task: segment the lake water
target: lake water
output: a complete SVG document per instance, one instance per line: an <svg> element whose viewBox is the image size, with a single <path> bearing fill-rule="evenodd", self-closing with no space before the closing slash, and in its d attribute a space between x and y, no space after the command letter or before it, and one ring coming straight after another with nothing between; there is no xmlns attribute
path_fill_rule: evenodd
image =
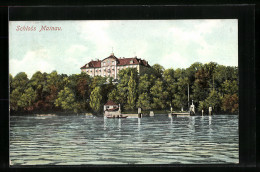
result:
<svg viewBox="0 0 260 172"><path fill-rule="evenodd" d="M238 138L238 116L233 115L199 116L170 118L165 115L157 115L154 117L115 119L105 119L101 117L79 116L51 116L47 117L33 116L10 116L10 161L11 165L77 165L100 164L186 164L223 164L238 163Z"/></svg>

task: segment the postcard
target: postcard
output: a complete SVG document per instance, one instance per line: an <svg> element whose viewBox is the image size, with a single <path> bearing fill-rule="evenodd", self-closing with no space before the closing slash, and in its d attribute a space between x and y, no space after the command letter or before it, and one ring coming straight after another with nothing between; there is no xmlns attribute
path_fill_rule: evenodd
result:
<svg viewBox="0 0 260 172"><path fill-rule="evenodd" d="M238 87L238 19L203 19L173 20L57 20L9 21L9 65L10 99L10 166L37 165L83 165L154 164L239 164Z"/></svg>

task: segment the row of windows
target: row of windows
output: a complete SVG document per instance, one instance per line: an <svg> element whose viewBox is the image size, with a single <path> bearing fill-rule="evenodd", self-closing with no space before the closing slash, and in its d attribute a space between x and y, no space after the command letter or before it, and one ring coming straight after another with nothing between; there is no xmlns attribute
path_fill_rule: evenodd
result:
<svg viewBox="0 0 260 172"><path fill-rule="evenodd" d="M108 74L104 73L103 75L104 77L108 76L106 77L111 77L115 75L114 73L110 74ZM102 74L100 73L96 74L94 75L96 76L102 76ZM92 76L93 76L93 73L89 74Z"/></svg>
<svg viewBox="0 0 260 172"><path fill-rule="evenodd" d="M133 64L135 62L132 60L131 59L130 64ZM112 65L115 65L115 61L112 61L112 63L111 61ZM103 62L103 66L107 65L106 64L106 62ZM107 60L107 64L110 64L110 62L109 60Z"/></svg>
<svg viewBox="0 0 260 172"><path fill-rule="evenodd" d="M112 68L113 69L107 68L102 69L105 71L110 70L114 71L116 69ZM120 71L121 69L128 68L126 67L118 67L118 69L116 70ZM101 72L101 69L96 69L96 72L99 72L97 71ZM93 72L93 70L86 70L86 72ZM136 68L136 66L128 66L131 68Z"/></svg>
<svg viewBox="0 0 260 172"><path fill-rule="evenodd" d="M115 61L112 61L112 65L115 65ZM103 66L107 65L106 64L106 62L103 62ZM111 61L107 60L107 64L111 63L109 62Z"/></svg>

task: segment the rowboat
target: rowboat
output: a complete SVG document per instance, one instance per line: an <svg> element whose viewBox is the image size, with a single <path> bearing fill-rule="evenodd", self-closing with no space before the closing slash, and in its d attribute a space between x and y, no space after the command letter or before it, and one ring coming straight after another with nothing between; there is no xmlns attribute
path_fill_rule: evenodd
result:
<svg viewBox="0 0 260 172"><path fill-rule="evenodd" d="M106 116L106 118L127 118L129 116Z"/></svg>

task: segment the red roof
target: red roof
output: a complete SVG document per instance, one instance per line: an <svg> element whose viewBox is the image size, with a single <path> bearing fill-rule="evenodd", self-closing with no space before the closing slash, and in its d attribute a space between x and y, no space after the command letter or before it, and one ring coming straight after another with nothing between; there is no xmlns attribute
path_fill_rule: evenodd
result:
<svg viewBox="0 0 260 172"><path fill-rule="evenodd" d="M101 66L101 61L100 60L96 61L92 61L94 60L91 61L83 66L82 65L81 69L84 68L100 68Z"/></svg>
<svg viewBox="0 0 260 172"><path fill-rule="evenodd" d="M104 60L108 58L112 58L116 59L117 63L118 66L131 65L137 65L139 64L147 67L151 67L150 66L147 61L140 59L136 58L138 57L128 58L117 58L113 55L110 55L110 56L104 59ZM95 61L93 61L93 60L81 67L81 69L86 68L100 68L101 66L101 60Z"/></svg>
<svg viewBox="0 0 260 172"><path fill-rule="evenodd" d="M110 100L104 105L119 105L115 103L114 102Z"/></svg>

